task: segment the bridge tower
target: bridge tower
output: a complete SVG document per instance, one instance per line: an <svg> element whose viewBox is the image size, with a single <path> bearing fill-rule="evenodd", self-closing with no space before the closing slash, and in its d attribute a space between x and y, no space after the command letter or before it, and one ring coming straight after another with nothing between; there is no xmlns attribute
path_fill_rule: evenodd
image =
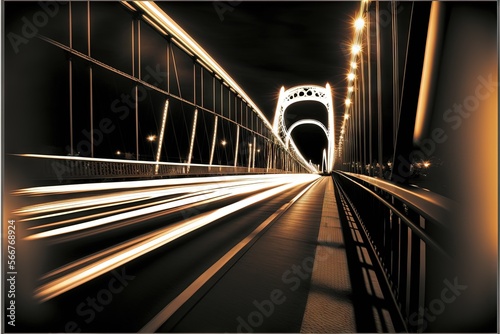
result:
<svg viewBox="0 0 500 334"><path fill-rule="evenodd" d="M302 85L293 87L286 90L284 87L281 88L274 118L273 129L274 133L284 141L287 149L296 151L295 153L301 155L296 148L291 137L291 133L298 125L309 124L315 125L321 128L327 137L328 143L326 159L326 172L332 172L334 164L334 119L333 100L330 85L327 83L325 87L314 85ZM314 101L322 103L325 107L328 115L328 124L324 124L317 120L313 119L303 119L296 122L287 128L284 120L284 116L287 108L292 104L305 101Z"/></svg>

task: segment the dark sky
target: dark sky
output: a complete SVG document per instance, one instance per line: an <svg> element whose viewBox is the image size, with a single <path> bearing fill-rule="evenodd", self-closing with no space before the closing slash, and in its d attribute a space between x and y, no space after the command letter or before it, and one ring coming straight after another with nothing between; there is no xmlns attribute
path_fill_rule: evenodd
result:
<svg viewBox="0 0 500 334"><path fill-rule="evenodd" d="M280 86L287 88L304 84L314 84L323 86L328 82L333 89L336 114L343 115L342 103L345 94L346 76L349 57L346 46L353 39L352 19L359 9L360 3L356 1L329 1L315 2L311 1L277 2L249 1L217 2L158 2L166 13L170 16L208 52L245 91L272 123ZM307 148L307 152L303 151L305 157L319 164L323 149L326 145L324 135L319 127L302 126L293 132L294 139L298 146ZM289 114L296 113L302 119L308 113L321 114L322 105L313 105L304 103L304 107L297 106ZM309 141L314 144L307 145L304 141Z"/></svg>

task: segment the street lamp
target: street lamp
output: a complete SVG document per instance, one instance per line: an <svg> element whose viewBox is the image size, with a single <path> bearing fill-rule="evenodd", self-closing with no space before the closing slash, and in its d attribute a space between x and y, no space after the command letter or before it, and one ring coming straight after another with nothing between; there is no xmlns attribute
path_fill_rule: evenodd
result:
<svg viewBox="0 0 500 334"><path fill-rule="evenodd" d="M365 22L363 18L361 17L357 19L356 19L354 23L355 29L358 31L363 29L365 25Z"/></svg>
<svg viewBox="0 0 500 334"><path fill-rule="evenodd" d="M226 162L224 163L228 164L228 160L226 148L227 142L224 138L221 142L221 144L224 149L224 155Z"/></svg>
<svg viewBox="0 0 500 334"><path fill-rule="evenodd" d="M156 141L156 135L150 135L147 137L146 138L148 142L149 140L152 154L153 161L154 159L154 153L153 142Z"/></svg>
<svg viewBox="0 0 500 334"><path fill-rule="evenodd" d="M355 56L356 55L361 51L361 46L358 44L354 44L352 47L352 52Z"/></svg>

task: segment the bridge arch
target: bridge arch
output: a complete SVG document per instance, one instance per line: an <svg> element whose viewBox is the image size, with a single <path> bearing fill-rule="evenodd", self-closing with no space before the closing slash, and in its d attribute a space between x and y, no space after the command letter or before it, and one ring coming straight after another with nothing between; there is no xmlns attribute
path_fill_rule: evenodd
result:
<svg viewBox="0 0 500 334"><path fill-rule="evenodd" d="M297 127L301 125L308 124L316 125L320 127L322 129L328 139L328 130L323 123L317 120L313 119L302 119L292 124L288 130L286 136L285 141L285 145L287 149L289 146L289 139L290 141L292 131Z"/></svg>
<svg viewBox="0 0 500 334"><path fill-rule="evenodd" d="M290 139L290 134L294 127L298 126L300 121L294 123L288 130L284 120L285 111L288 107L295 103L307 101L315 101L321 103L325 106L328 116L328 124L324 124L318 121L312 120L303 120L306 121L316 121L310 124L320 125L321 128L326 129L326 133L328 141L327 158L327 168L328 172L332 172L334 161L334 119L333 100L330 85L327 83L325 87L314 85L303 85L292 87L287 90L283 87L281 88L276 109L273 127L273 132L278 136L286 141L286 148L289 149L288 143Z"/></svg>

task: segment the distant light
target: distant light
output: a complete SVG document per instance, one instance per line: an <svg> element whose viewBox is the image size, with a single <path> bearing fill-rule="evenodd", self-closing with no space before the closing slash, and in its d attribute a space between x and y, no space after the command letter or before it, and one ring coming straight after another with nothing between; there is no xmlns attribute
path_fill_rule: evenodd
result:
<svg viewBox="0 0 500 334"><path fill-rule="evenodd" d="M345 101L345 103L348 107L352 102L351 99L347 98Z"/></svg>
<svg viewBox="0 0 500 334"><path fill-rule="evenodd" d="M423 164L425 168L426 168L430 167L431 163L427 161L426 160Z"/></svg>
<svg viewBox="0 0 500 334"><path fill-rule="evenodd" d="M156 135L149 135L146 139L151 142L152 142L156 140Z"/></svg>
<svg viewBox="0 0 500 334"><path fill-rule="evenodd" d="M121 151L117 150L119 151L116 151L116 155L121 155Z"/></svg>
<svg viewBox="0 0 500 334"><path fill-rule="evenodd" d="M353 92L354 91L354 87L350 86L348 88L348 92Z"/></svg>
<svg viewBox="0 0 500 334"><path fill-rule="evenodd" d="M364 28L365 24L365 22L363 18L361 17L355 20L354 25L356 30L360 30Z"/></svg>
<svg viewBox="0 0 500 334"><path fill-rule="evenodd" d="M222 146L226 146L227 143L226 140L222 140L221 143Z"/></svg>
<svg viewBox="0 0 500 334"><path fill-rule="evenodd" d="M346 120L349 119L349 114L345 114L344 117Z"/></svg>
<svg viewBox="0 0 500 334"><path fill-rule="evenodd" d="M347 77L349 81L351 81L355 79L355 74L351 72L352 73L349 73Z"/></svg>
<svg viewBox="0 0 500 334"><path fill-rule="evenodd" d="M357 63L355 62L351 62L351 67L354 69L358 68L357 67Z"/></svg>
<svg viewBox="0 0 500 334"><path fill-rule="evenodd" d="M358 44L354 44L352 47L352 52L355 56L356 55L361 51L361 46Z"/></svg>

